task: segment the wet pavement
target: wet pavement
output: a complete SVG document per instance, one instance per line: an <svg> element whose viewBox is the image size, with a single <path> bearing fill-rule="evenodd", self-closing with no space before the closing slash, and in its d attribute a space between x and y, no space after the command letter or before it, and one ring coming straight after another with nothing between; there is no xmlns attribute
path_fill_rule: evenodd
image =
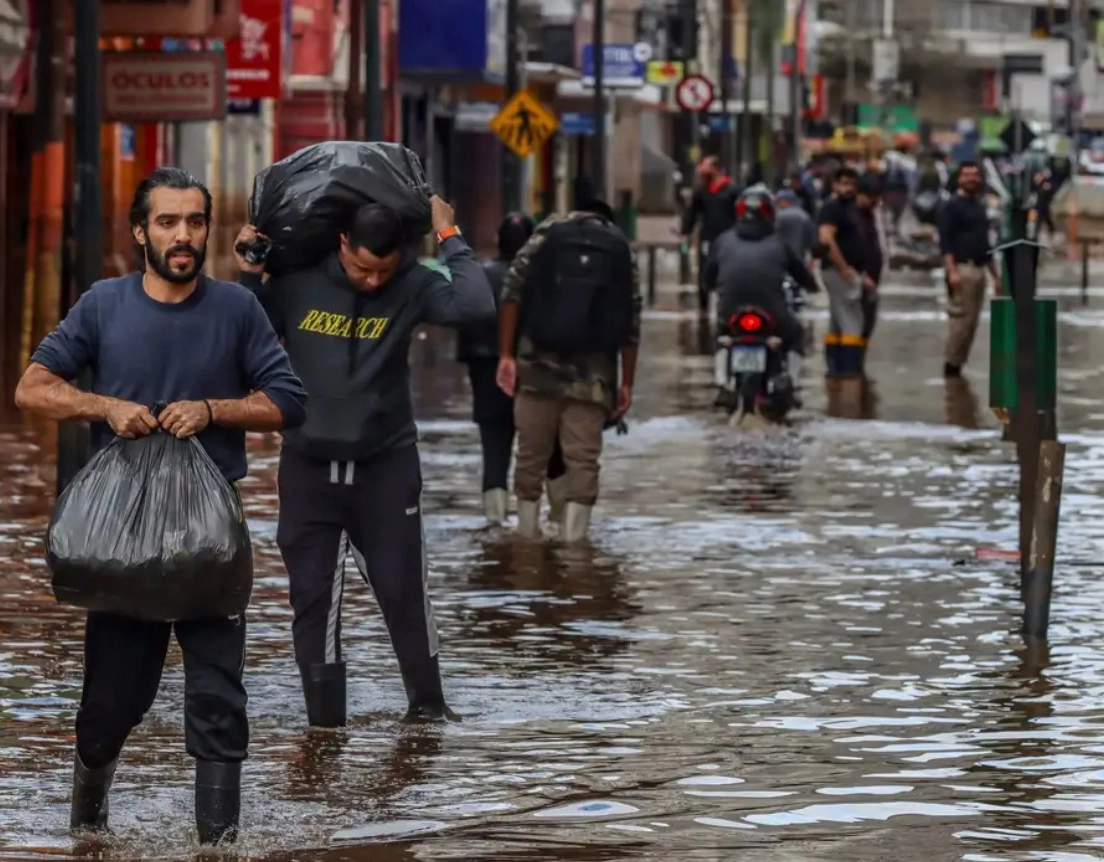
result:
<svg viewBox="0 0 1104 862"><path fill-rule="evenodd" d="M939 375L943 322L928 288L888 290L870 361L872 384L825 391L819 358L808 371L805 415L791 430L760 433L735 431L709 410L711 359L695 317L660 311L648 316L638 395L627 437L609 436L592 549L527 544L479 529L477 436L469 421L465 378L445 344L430 337L415 349L432 573L448 692L464 722L430 729L398 724L405 704L395 662L367 587L349 578L344 626L353 724L344 732L308 734L290 648L290 616L274 533L274 444L258 439L245 489L259 562L247 657L254 747L246 769L241 856L278 862L396 862L400 860L917 860L1088 860L1104 858L1104 596L1099 551L1102 535L1104 313L1062 298L1060 427L1069 447L1050 652L1025 652L1017 636L1017 574L1012 564L974 560L978 546L1015 546L1014 459L986 406L985 329L968 380L946 384ZM66 830L73 715L80 688L80 617L53 602L41 554L51 474L26 431L8 431L0 475L0 861L83 856L117 860L193 858L191 775L181 731L182 676L174 646L158 701L125 750L111 802L116 837L104 845L76 846Z"/></svg>

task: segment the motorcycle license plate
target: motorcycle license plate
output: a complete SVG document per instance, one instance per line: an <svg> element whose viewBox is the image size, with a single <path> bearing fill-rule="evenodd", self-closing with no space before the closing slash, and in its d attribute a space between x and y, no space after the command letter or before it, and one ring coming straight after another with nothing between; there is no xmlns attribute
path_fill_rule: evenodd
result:
<svg viewBox="0 0 1104 862"><path fill-rule="evenodd" d="M731 348L730 359L730 368L733 373L762 373L766 371L767 365L767 348L762 346L746 347L737 347Z"/></svg>

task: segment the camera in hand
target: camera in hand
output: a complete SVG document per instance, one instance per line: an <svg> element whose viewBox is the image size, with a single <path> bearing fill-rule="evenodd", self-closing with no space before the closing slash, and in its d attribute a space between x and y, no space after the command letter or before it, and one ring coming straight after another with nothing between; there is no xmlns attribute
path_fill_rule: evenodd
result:
<svg viewBox="0 0 1104 862"><path fill-rule="evenodd" d="M271 247L271 242L266 238L259 237L250 243L238 242L235 246L235 251L242 256L245 261L251 265L257 265L265 262L266 258Z"/></svg>

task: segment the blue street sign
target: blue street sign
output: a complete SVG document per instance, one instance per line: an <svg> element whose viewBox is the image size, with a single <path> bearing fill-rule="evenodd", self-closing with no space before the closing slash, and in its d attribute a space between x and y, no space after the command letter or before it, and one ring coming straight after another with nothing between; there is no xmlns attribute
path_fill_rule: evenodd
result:
<svg viewBox="0 0 1104 862"><path fill-rule="evenodd" d="M560 117L560 132L565 135L584 136L594 135L594 117L592 113L586 112L565 112Z"/></svg>
<svg viewBox="0 0 1104 862"><path fill-rule="evenodd" d="M229 115L242 115L259 116L261 104L259 99L227 99L227 110Z"/></svg>
<svg viewBox="0 0 1104 862"><path fill-rule="evenodd" d="M133 161L136 156L136 130L131 124L120 123L118 127L119 141L120 159L124 161Z"/></svg>
<svg viewBox="0 0 1104 862"><path fill-rule="evenodd" d="M635 46L629 42L618 44L605 44L603 54L603 86L633 88L642 86L645 82L645 74L646 60L638 60L639 54L634 50ZM590 42L582 46L582 76L584 85L593 85L594 73L593 46Z"/></svg>
<svg viewBox="0 0 1104 862"><path fill-rule="evenodd" d="M709 114L707 121L709 129L713 132L722 133L733 130L734 125L732 116Z"/></svg>

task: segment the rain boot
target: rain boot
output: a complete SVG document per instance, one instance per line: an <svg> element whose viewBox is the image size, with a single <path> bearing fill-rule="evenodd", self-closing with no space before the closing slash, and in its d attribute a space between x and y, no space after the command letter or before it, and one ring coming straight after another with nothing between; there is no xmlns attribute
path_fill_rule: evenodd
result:
<svg viewBox="0 0 1104 862"><path fill-rule="evenodd" d="M195 816L200 844L211 844L236 841L238 834L240 807L241 763L197 760L195 779Z"/></svg>
<svg viewBox="0 0 1104 862"><path fill-rule="evenodd" d="M541 537L541 533L539 520L540 514L540 500L532 501L519 499L517 503L518 515L518 524L517 531L520 536L529 539L537 539Z"/></svg>
<svg viewBox="0 0 1104 862"><path fill-rule="evenodd" d="M566 475L553 479L546 480L545 487L550 509L548 516L548 520L553 523L558 523L562 520L565 503L566 485Z"/></svg>
<svg viewBox="0 0 1104 862"><path fill-rule="evenodd" d="M445 702L440 672L438 655L434 655L418 667L402 667L401 671L409 706L403 722L410 723L418 723L440 721L458 721L458 717L448 707Z"/></svg>
<svg viewBox="0 0 1104 862"><path fill-rule="evenodd" d="M308 668L300 666L309 726L321 728L334 728L346 726L346 666L344 662L311 664Z"/></svg>
<svg viewBox="0 0 1104 862"><path fill-rule="evenodd" d="M592 506L568 501L565 506L561 532L562 539L566 542L581 542L587 538L592 510Z"/></svg>
<svg viewBox="0 0 1104 862"><path fill-rule="evenodd" d="M483 499L485 515L488 522L493 525L502 525L506 519L508 503L508 493L506 489L500 488L494 488L483 493Z"/></svg>
<svg viewBox="0 0 1104 862"><path fill-rule="evenodd" d="M834 377L838 376L840 372L839 363L839 336L830 333L825 336L824 342L825 347L826 377Z"/></svg>
<svg viewBox="0 0 1104 862"><path fill-rule="evenodd" d="M117 759L99 769L90 769L84 765L78 752L75 756L72 793L70 827L74 829L87 829L106 831L109 811L109 792L117 766Z"/></svg>

